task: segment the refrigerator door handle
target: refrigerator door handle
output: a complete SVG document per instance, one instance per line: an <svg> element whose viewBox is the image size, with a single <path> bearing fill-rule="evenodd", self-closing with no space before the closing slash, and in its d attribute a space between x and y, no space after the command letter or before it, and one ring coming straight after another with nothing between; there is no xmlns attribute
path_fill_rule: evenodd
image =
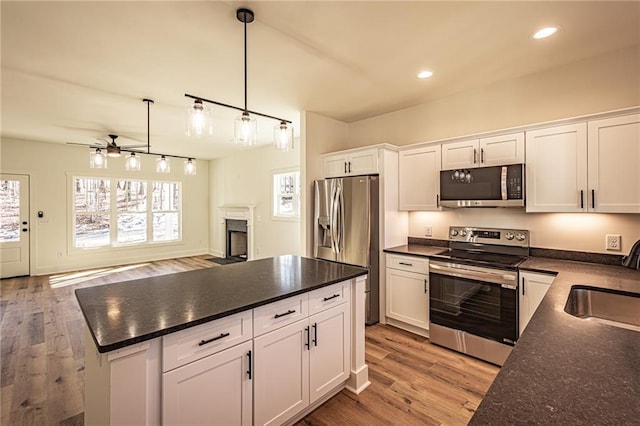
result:
<svg viewBox="0 0 640 426"><path fill-rule="evenodd" d="M336 222L335 232L336 236L335 243L336 249L336 253L339 254L341 253L343 248L344 230L344 213L343 192L342 181L337 181L336 196L335 220Z"/></svg>
<svg viewBox="0 0 640 426"><path fill-rule="evenodd" d="M331 196L330 215L330 219L331 247L333 253L337 254L336 241L337 236L336 233L337 224L336 221L336 205L337 201L336 200L337 190L336 186L335 181L332 181L331 186Z"/></svg>

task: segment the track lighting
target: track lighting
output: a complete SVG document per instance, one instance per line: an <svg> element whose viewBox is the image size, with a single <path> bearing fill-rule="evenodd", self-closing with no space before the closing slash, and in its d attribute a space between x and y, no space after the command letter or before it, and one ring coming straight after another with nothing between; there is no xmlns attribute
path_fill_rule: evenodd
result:
<svg viewBox="0 0 640 426"><path fill-rule="evenodd" d="M250 9L240 8L236 10L236 18L243 24L244 32L244 108L239 107L187 94L185 96L194 100L193 105L188 107L186 121L187 125L186 134L198 137L212 134L212 120L211 111L204 103L209 103L241 111L241 115L236 118L234 128L234 142L243 145L255 145L257 141L257 123L254 115L277 120L281 123L276 129L281 132L274 131L274 147L283 151L287 151L293 148L293 130L291 121L249 110L247 104L247 24L254 21L254 13ZM282 133L283 123L285 128L286 138Z"/></svg>

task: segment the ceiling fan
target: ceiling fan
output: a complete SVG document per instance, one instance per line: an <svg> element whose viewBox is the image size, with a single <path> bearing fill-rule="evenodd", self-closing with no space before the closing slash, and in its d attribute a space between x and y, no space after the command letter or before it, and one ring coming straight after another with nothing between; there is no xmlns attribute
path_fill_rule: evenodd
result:
<svg viewBox="0 0 640 426"><path fill-rule="evenodd" d="M76 145L86 146L100 150L105 149L107 155L111 157L116 157L120 156L122 151L127 152L134 152L143 153L147 152L136 148L146 148L148 144L134 145L120 145L116 144L116 140L119 136L114 134L110 134L107 136L111 139L110 141L103 138L97 138L95 144L85 144L79 143L67 142L67 144Z"/></svg>

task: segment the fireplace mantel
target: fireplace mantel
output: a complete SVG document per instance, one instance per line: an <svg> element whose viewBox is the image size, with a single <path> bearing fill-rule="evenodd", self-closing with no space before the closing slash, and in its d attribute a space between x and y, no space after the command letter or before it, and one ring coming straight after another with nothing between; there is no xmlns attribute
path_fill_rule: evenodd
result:
<svg viewBox="0 0 640 426"><path fill-rule="evenodd" d="M221 221L220 219L219 231L219 240L222 246L226 252L226 238L225 223L226 219L243 220L247 220L247 260L253 260L255 257L254 238L254 234L253 230L255 205L231 204L219 206ZM224 254L225 258L229 254L225 252Z"/></svg>

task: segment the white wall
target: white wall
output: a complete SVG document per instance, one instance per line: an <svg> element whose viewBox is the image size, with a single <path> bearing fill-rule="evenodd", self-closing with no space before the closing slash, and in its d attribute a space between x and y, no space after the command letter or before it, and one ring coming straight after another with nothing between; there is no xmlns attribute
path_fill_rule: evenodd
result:
<svg viewBox="0 0 640 426"><path fill-rule="evenodd" d="M320 154L336 151L344 148L347 143L348 124L328 118L312 112L304 112L302 119L302 132L304 136L304 176L302 192L303 198L303 215L306 225L303 229L302 241L305 248L304 254L313 258L314 205L314 181L323 178Z"/></svg>
<svg viewBox="0 0 640 426"><path fill-rule="evenodd" d="M183 176L182 161L174 160L170 175L162 175L155 173L155 156L142 156L142 171L138 173L124 171L124 158L109 158L107 170L89 168L89 149L60 144L8 139L1 139L0 169L2 173L26 174L30 176L30 204L31 242L30 253L31 275L39 275L94 267L109 266L208 253L208 190L208 162L197 161L197 176ZM74 175L85 176L99 176L124 178L161 179L182 182L183 217L182 222L182 241L177 243L159 244L152 246L137 246L113 249L91 249L79 250L71 247L71 179ZM36 214L40 210L44 212L45 220L39 221Z"/></svg>
<svg viewBox="0 0 640 426"><path fill-rule="evenodd" d="M213 255L222 256L225 250L225 240L223 222L220 207L224 205L255 205L254 222L254 242L255 258L263 258L286 254L301 254L300 222L272 218L272 173L287 170L300 169L300 144L297 140L293 150L285 153L275 150L270 146L247 150L227 157L210 161L210 178L209 182L210 200L209 206L210 214L210 227L209 242Z"/></svg>

